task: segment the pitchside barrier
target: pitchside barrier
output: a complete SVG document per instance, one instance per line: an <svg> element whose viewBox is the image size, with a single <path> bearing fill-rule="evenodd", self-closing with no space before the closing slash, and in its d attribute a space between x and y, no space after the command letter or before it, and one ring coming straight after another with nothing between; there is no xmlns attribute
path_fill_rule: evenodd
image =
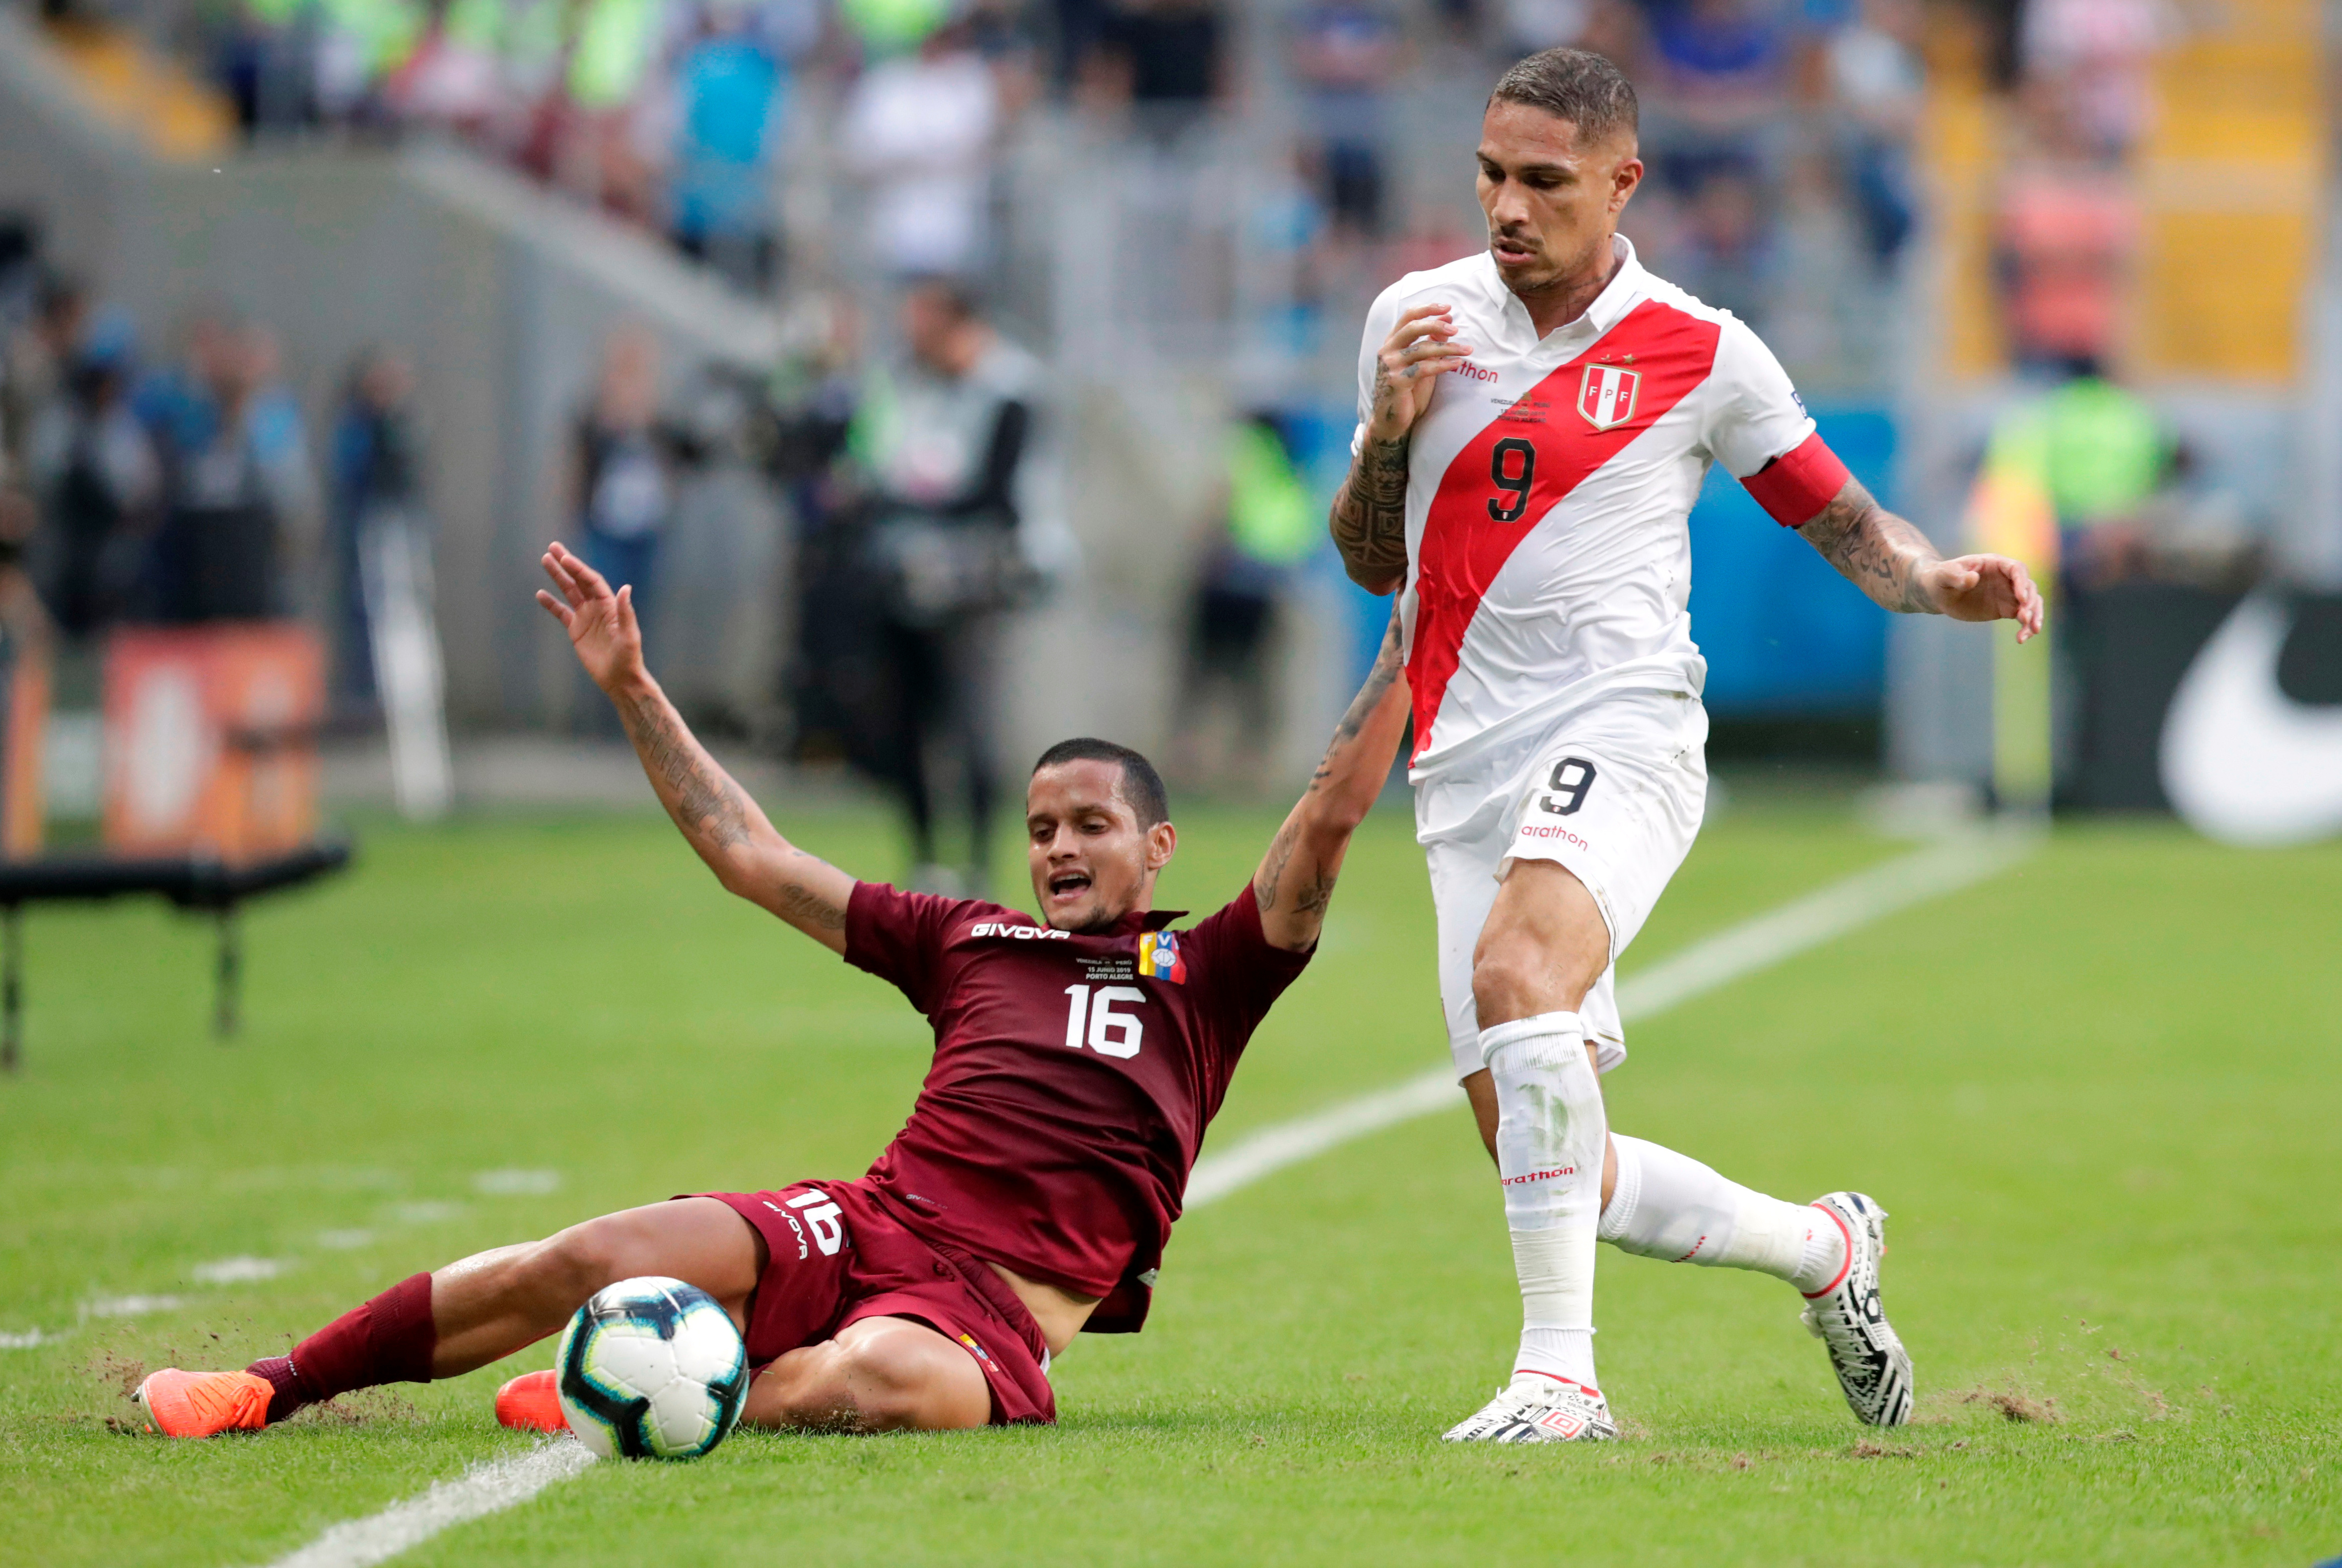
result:
<svg viewBox="0 0 2342 1568"><path fill-rule="evenodd" d="M249 623L193 628L123 630L108 639L104 671L105 778L102 853L44 852L38 749L47 703L46 654L37 635L0 642L0 688L8 708L0 731L0 1069L15 1072L22 1055L22 909L31 903L158 895L184 911L209 913L217 930L213 1024L221 1039L238 1027L242 953L237 914L247 899L311 881L349 864L350 845L317 836L315 732L324 712L323 654L313 633L294 624Z"/></svg>

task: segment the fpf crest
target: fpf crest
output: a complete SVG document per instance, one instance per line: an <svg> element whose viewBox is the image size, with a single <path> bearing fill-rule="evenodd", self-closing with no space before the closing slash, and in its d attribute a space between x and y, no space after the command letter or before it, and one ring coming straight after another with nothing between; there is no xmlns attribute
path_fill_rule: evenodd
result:
<svg viewBox="0 0 2342 1568"><path fill-rule="evenodd" d="M1607 365L1589 365L1583 369L1577 404L1578 412L1596 431L1605 431L1626 422L1633 416L1639 387L1639 372Z"/></svg>

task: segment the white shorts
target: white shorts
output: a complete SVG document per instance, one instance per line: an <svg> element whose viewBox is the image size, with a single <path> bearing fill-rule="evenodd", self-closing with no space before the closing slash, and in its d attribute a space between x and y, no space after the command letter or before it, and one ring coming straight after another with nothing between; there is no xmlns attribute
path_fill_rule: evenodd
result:
<svg viewBox="0 0 2342 1568"><path fill-rule="evenodd" d="M1418 842L1425 846L1437 922L1440 984L1454 1062L1459 1079L1483 1068L1472 984L1473 955L1500 882L1516 859L1552 860L1572 872L1591 892L1608 926L1611 963L1578 1008L1604 1073L1624 1061L1626 1049L1615 993L1616 964L1686 854L1701 823L1706 787L1704 750L1708 721L1699 700L1676 692L1634 691L1606 695L1531 736L1452 766L1415 784Z"/></svg>

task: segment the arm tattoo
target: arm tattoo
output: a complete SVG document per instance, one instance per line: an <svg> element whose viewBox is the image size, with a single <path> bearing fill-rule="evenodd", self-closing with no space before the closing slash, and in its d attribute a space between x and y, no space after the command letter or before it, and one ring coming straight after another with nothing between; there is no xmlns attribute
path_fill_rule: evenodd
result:
<svg viewBox="0 0 2342 1568"><path fill-rule="evenodd" d="M620 704L621 714L650 774L672 794L670 811L684 832L696 843L703 837L717 850L727 850L749 841L750 828L745 802L736 784L712 760L683 727L661 695L655 692L631 695Z"/></svg>
<svg viewBox="0 0 2342 1568"><path fill-rule="evenodd" d="M833 931L843 930L846 924L846 910L798 881L791 880L784 883L779 892L779 915L794 924ZM797 859L824 869L830 869L816 857L798 852Z"/></svg>
<svg viewBox="0 0 2342 1568"><path fill-rule="evenodd" d="M1913 524L1881 507L1858 481L1850 481L1822 512L1797 531L1848 579L1883 607L1900 613L1930 612L1939 608L1918 577L1920 570L1940 559L1931 544Z"/></svg>
<svg viewBox="0 0 2342 1568"><path fill-rule="evenodd" d="M1372 672L1343 717L1307 790L1310 794L1322 790L1337 769L1339 754L1357 738L1399 673L1397 617L1394 614ZM1279 829L1253 887L1260 912L1265 915L1276 906L1278 887L1298 845L1297 820L1290 819ZM1329 905L1336 877L1323 869L1296 892L1295 910L1302 914L1321 914Z"/></svg>
<svg viewBox="0 0 2342 1568"><path fill-rule="evenodd" d="M1277 888L1296 848L1297 834L1294 822L1288 820L1279 830L1256 879L1254 890L1258 909L1264 916L1275 907Z"/></svg>
<svg viewBox="0 0 2342 1568"><path fill-rule="evenodd" d="M1365 441L1332 504L1330 529L1351 577L1364 585L1376 586L1400 575L1406 568L1406 501L1408 470L1408 444L1406 440ZM1378 365L1373 396L1378 409L1395 395L1388 370Z"/></svg>
<svg viewBox="0 0 2342 1568"><path fill-rule="evenodd" d="M702 748L656 688L616 699L620 716L668 813L696 852L723 877L730 852L755 841L759 815L739 785ZM759 877L754 893L727 881L726 884L774 910L780 917L806 931L842 931L847 919L845 907L819 890L814 873L834 870L819 858L782 843L784 855L777 887Z"/></svg>
<svg viewBox="0 0 2342 1568"><path fill-rule="evenodd" d="M1309 785L1311 792L1320 788L1336 767L1336 756L1357 737L1399 673L1398 619L1393 614L1371 673L1343 716Z"/></svg>

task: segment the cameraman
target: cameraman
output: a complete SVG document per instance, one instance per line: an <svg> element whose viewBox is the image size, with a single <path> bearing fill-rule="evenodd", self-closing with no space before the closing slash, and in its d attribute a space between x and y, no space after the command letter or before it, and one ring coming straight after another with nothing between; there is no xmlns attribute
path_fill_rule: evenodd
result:
<svg viewBox="0 0 2342 1568"><path fill-rule="evenodd" d="M1020 540L1020 478L1033 449L1041 366L985 321L963 285L926 279L908 288L898 317L907 357L898 369L871 376L848 439L873 488L866 562L880 600L878 647L888 718L879 769L900 793L909 819L918 886L976 894L985 887L996 784L991 733L996 647L1003 613L1030 599L1039 584ZM940 864L927 762L931 742L953 754L970 832L965 877Z"/></svg>

